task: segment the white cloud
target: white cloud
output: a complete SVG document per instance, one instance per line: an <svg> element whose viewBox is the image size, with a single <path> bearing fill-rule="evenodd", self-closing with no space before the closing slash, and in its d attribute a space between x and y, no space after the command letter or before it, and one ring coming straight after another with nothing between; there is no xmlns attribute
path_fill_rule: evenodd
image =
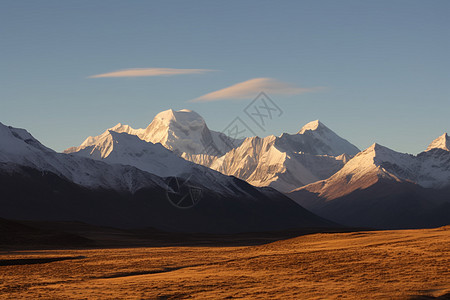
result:
<svg viewBox="0 0 450 300"><path fill-rule="evenodd" d="M89 76L88 78L99 78L116 77L114 78L121 77L138 77L159 76L171 76L175 75L196 74L202 74L208 72L214 71L215 70L203 69L185 69L163 68L133 68L131 69L125 69L112 72Z"/></svg>
<svg viewBox="0 0 450 300"><path fill-rule="evenodd" d="M209 102L222 100L243 99L250 99L256 97L261 92L265 92L274 95L278 94L281 95L294 95L303 93L316 91L322 88L303 88L271 78L256 78L241 82L228 87L207 94L192 100L189 102Z"/></svg>

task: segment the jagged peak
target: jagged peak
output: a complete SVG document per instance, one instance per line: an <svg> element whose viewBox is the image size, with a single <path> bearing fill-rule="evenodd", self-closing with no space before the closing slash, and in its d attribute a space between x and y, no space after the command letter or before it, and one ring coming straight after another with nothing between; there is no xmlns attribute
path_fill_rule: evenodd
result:
<svg viewBox="0 0 450 300"><path fill-rule="evenodd" d="M114 143L120 143L139 142L146 143L146 142L141 140L138 136L130 134L126 132L119 132L112 130L108 130L108 134L104 137L105 139L113 142Z"/></svg>
<svg viewBox="0 0 450 300"><path fill-rule="evenodd" d="M132 139L139 139L139 137L135 135L131 134L130 134L127 132L121 132L113 130L109 129L111 130L107 130L108 135L107 133L106 137L110 136L114 138L120 137Z"/></svg>
<svg viewBox="0 0 450 300"><path fill-rule="evenodd" d="M429 151L433 149L442 149L448 151L450 151L450 142L449 137L447 133L445 133L443 134L431 142L426 150L427 151Z"/></svg>
<svg viewBox="0 0 450 300"><path fill-rule="evenodd" d="M120 123L117 124L111 128L110 127L107 131L125 132L127 132L131 130L133 130L133 128L132 128L128 125Z"/></svg>
<svg viewBox="0 0 450 300"><path fill-rule="evenodd" d="M374 150L379 149L383 147L382 145L375 142L367 149L369 149Z"/></svg>
<svg viewBox="0 0 450 300"><path fill-rule="evenodd" d="M364 157L368 155L371 156L376 156L382 153L395 152L395 151L388 148L380 144L375 142L370 146L364 150L358 153L355 157Z"/></svg>
<svg viewBox="0 0 450 300"><path fill-rule="evenodd" d="M369 147L365 150L366 152L377 151L395 151L391 149L380 144L375 142L376 143L374 143Z"/></svg>
<svg viewBox="0 0 450 300"><path fill-rule="evenodd" d="M363 151L358 154L357 156L361 157L368 156L366 155L373 157L378 159L376 160L382 161L386 160L389 161L394 161L398 159L402 159L406 157L408 159L412 157L413 157L413 155L406 153L398 152L394 150L384 146L377 143L375 143Z"/></svg>

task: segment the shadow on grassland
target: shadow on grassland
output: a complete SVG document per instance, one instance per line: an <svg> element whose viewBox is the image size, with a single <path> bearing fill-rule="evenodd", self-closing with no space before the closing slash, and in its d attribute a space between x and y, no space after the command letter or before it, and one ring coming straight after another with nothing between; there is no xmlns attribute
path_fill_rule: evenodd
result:
<svg viewBox="0 0 450 300"><path fill-rule="evenodd" d="M450 300L450 293L446 293L446 294L440 296L434 297L435 296L421 295L413 296L408 299L409 300L429 300L433 299L442 300Z"/></svg>
<svg viewBox="0 0 450 300"><path fill-rule="evenodd" d="M263 232L228 234L180 233L166 232L152 228L140 229L122 229L92 225L80 222L36 221L26 221L6 220L0 218L0 249L4 250L45 249L75 249L108 248L153 247L186 246L220 247L227 246L245 246L260 245L309 234L320 233L331 233L361 231L368 229L345 228L308 228L271 232Z"/></svg>
<svg viewBox="0 0 450 300"><path fill-rule="evenodd" d="M36 258L14 259L0 259L0 266L6 266L21 265L42 264L53 262L69 260L83 259L87 257L84 256L68 256L64 257L54 257Z"/></svg>

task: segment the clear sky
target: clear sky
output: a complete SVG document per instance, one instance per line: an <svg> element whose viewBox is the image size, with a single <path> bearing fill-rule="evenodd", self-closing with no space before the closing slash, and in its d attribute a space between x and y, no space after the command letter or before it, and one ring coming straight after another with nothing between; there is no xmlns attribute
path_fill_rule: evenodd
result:
<svg viewBox="0 0 450 300"><path fill-rule="evenodd" d="M308 121L319 119L337 133L362 149L376 142L402 152L417 153L426 148L429 142L450 129L450 1L379 0L375 1L210 1L19 1L0 1L0 123L25 128L46 145L58 151L80 144L88 135L96 135L120 122L136 128L146 127L158 112L168 109L193 109L203 116L211 129L221 131L238 115L245 121L244 109L257 94L257 90L263 89L283 111L282 117L272 119L265 132L255 128L257 135L295 133ZM230 89L220 90L238 84Z"/></svg>

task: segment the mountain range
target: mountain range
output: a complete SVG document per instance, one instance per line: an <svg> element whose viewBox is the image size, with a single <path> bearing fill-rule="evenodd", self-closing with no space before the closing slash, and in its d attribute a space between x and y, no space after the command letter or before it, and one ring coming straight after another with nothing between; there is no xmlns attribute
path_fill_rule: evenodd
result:
<svg viewBox="0 0 450 300"><path fill-rule="evenodd" d="M220 172L226 175L231 175L246 181L255 186L270 186L283 192L287 192L304 185L329 177L341 168L349 158L359 152L358 148L337 135L318 120L305 124L297 134L283 134L279 137L269 136L264 138L256 137L250 137L243 140L236 140L214 131L209 130L203 118L193 111L185 109L178 111L168 110L158 114L146 129L134 129L127 125L118 124L98 136L88 138L78 147L69 148L65 152L92 158L105 160L110 162L130 164L142 169L152 172L154 168L149 169L145 162L152 158L135 158L124 161L124 157L118 158L129 152L140 152L143 144L139 146L134 143L127 144L127 150L120 150L112 151L111 141L107 142L107 137L115 133L121 133L134 136L145 142L158 143L187 160ZM164 169L173 170L169 166ZM217 151L207 151L212 148Z"/></svg>
<svg viewBox="0 0 450 300"><path fill-rule="evenodd" d="M90 136L79 146L57 153L41 144L26 131L0 125L0 170L3 181L11 184L1 186L0 193L9 197L0 217L31 219L44 213L48 218L80 220L101 225L130 227L149 226L164 230L208 232L230 232L280 230L305 226L320 227L333 226L337 223L347 226L382 228L411 228L441 226L450 223L450 165L449 136L445 134L435 139L425 151L415 156L397 152L376 143L363 151L339 136L318 120L307 123L295 134L284 133L280 136L250 137L238 140L209 129L204 119L194 111L185 109L180 111L168 110L157 114L147 128L137 129L120 123L97 136ZM175 207L167 196L192 204L188 207ZM43 187L53 202L42 200L40 191ZM201 201L196 202L192 190L201 195ZM22 193L20 205L16 199ZM71 210L62 204L66 200ZM30 186L26 190L20 186ZM61 194L65 200L60 201Z"/></svg>
<svg viewBox="0 0 450 300"><path fill-rule="evenodd" d="M97 225L127 228L139 228L150 227L168 231L182 232L231 233L283 230L308 227L335 227L336 225L309 212L284 195L271 188L257 188L236 178L227 176L205 167L186 161L160 145L146 142L134 136L123 133L109 132L100 140L106 148L97 153L98 148L92 147L94 156L108 153L112 159L125 159L122 164L88 158L78 155L58 153L44 146L25 130L6 126L0 123L0 217L21 220L79 221ZM140 159L152 173L128 164L133 158Z"/></svg>
<svg viewBox="0 0 450 300"><path fill-rule="evenodd" d="M365 226L379 228L417 228L449 224L450 218L450 154L442 140L448 140L446 133L431 143L427 150L416 156L397 152L378 144L374 144L354 157L339 171L327 179L313 183L295 190L289 193L290 197L308 209L322 216L334 221L351 226Z"/></svg>

